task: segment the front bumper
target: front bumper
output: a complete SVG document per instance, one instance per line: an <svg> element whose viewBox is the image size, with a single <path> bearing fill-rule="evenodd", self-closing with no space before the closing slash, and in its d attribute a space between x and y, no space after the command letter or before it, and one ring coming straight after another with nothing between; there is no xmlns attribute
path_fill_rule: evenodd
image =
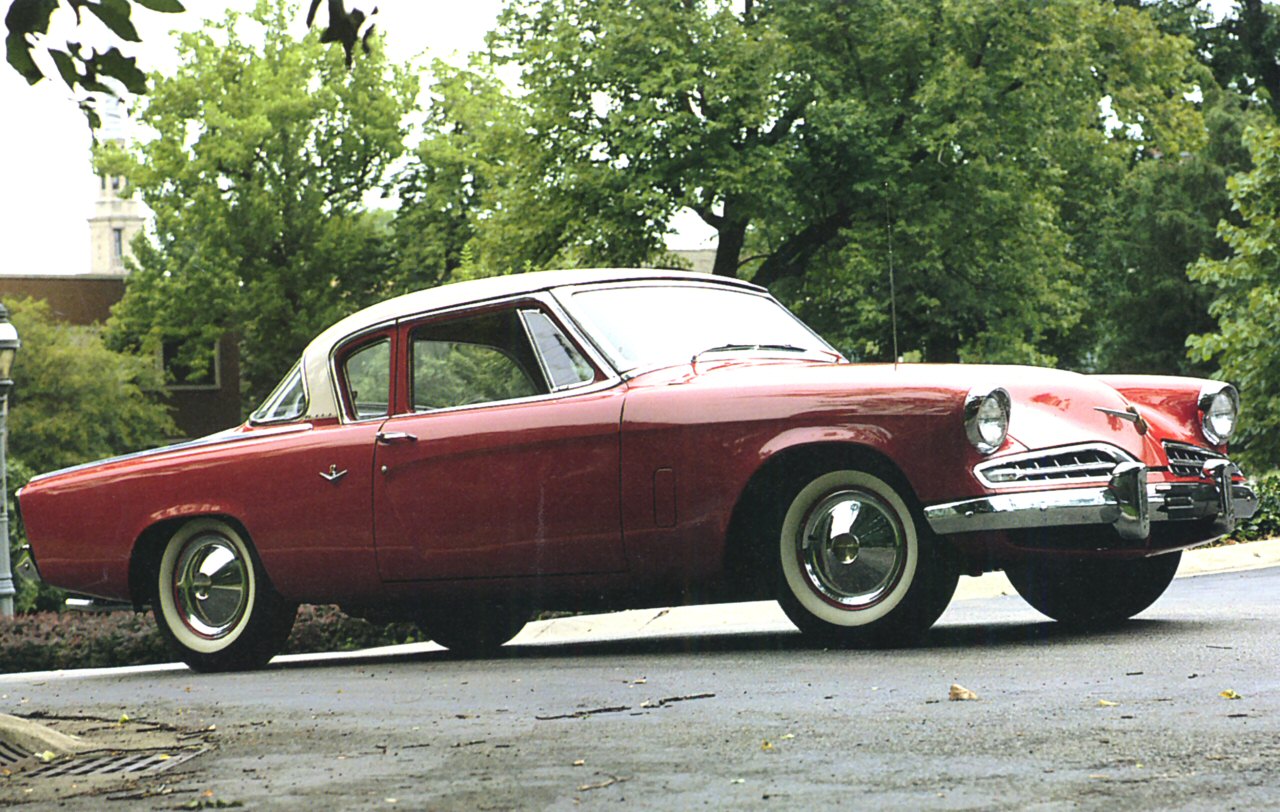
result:
<svg viewBox="0 0 1280 812"><path fill-rule="evenodd" d="M941 535L962 533L1096 525L1113 526L1121 538L1131 540L1147 539L1153 522L1212 519L1213 535L1226 535L1234 531L1237 520L1250 518L1258 508L1258 496L1246 482L1234 482L1239 468L1223 458L1205 463L1202 482L1147 484L1147 467L1132 461L1118 465L1106 486L998 494L926 507L925 517L934 532Z"/></svg>

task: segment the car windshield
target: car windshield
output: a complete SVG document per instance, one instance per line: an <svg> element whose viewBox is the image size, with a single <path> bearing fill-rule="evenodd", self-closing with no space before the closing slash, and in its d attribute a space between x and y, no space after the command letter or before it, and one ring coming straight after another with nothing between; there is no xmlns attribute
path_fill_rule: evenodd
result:
<svg viewBox="0 0 1280 812"><path fill-rule="evenodd" d="M598 342L620 371L689 362L708 353L754 352L774 354L819 355L830 360L842 360L841 356L780 304L768 296L730 287L689 284L643 284L628 286L577 290L568 298L572 312Z"/></svg>

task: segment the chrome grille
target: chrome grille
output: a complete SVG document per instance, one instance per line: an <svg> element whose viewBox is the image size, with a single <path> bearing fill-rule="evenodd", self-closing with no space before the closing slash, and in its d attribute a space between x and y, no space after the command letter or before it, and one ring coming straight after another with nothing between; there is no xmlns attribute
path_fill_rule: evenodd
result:
<svg viewBox="0 0 1280 812"><path fill-rule="evenodd" d="M975 472L984 483L993 487L998 487L1045 481L1108 479L1116 465L1128 458L1122 451L1109 446L1097 444L1062 448L1016 455L982 463L975 468Z"/></svg>
<svg viewBox="0 0 1280 812"><path fill-rule="evenodd" d="M1169 461L1169 469L1174 475L1182 477L1203 477L1203 464L1212 459L1221 459L1222 455L1208 449L1179 443L1165 442L1164 448Z"/></svg>

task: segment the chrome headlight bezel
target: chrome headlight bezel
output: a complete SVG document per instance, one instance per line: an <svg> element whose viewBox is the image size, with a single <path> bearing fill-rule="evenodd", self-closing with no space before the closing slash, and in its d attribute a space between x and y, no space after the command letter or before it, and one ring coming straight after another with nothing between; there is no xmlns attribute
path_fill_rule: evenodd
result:
<svg viewBox="0 0 1280 812"><path fill-rule="evenodd" d="M1197 399L1202 435L1213 445L1225 445L1235 433L1237 427L1240 408L1240 397L1235 387L1229 383L1219 382L1210 382L1203 386ZM1221 422L1228 413L1229 417L1225 426Z"/></svg>
<svg viewBox="0 0 1280 812"><path fill-rule="evenodd" d="M1006 390L1000 387L976 387L967 394L964 405L964 423L966 435L970 443L983 455L989 455L1002 447L1007 436L1011 411L1011 399ZM998 435L992 433L990 429L994 424L998 429Z"/></svg>

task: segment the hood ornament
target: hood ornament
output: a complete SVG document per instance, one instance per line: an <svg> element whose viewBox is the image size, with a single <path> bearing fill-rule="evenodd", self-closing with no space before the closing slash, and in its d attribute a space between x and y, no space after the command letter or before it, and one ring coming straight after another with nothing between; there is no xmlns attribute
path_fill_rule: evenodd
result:
<svg viewBox="0 0 1280 812"><path fill-rule="evenodd" d="M1145 435L1149 429L1149 425L1142 417L1134 406L1129 405L1126 410L1120 410L1101 407L1094 407L1095 410L1112 417L1128 421L1134 424L1135 428L1139 435Z"/></svg>

